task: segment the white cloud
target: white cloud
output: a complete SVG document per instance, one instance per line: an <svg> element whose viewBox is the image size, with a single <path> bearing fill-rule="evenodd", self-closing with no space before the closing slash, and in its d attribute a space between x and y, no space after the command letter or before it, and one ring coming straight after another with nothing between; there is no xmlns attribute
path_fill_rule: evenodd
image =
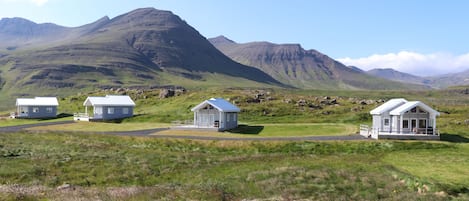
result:
<svg viewBox="0 0 469 201"><path fill-rule="evenodd" d="M458 55L454 55L446 53L440 53L424 54L407 51L402 51L397 53L381 54L377 54L362 58L341 58L337 60L347 65L355 66L367 70L375 68L392 68L399 71L421 76L428 76L449 73L457 73L469 69L469 53Z"/></svg>

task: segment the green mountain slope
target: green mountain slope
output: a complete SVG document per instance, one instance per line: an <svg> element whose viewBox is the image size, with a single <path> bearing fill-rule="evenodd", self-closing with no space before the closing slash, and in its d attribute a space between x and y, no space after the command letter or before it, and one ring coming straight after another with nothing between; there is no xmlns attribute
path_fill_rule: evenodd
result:
<svg viewBox="0 0 469 201"><path fill-rule="evenodd" d="M220 36L209 40L212 44L225 54L234 60L245 65L257 67L283 83L301 88L322 89L422 89L426 87L422 86L395 82L367 75L363 71L348 67L315 50L304 50L299 44L284 44L280 45L267 42L255 42L240 44L236 43L226 37Z"/></svg>
<svg viewBox="0 0 469 201"><path fill-rule="evenodd" d="M8 94L12 96L23 95L51 95L76 92L78 90L107 87L162 85L174 84L192 87L197 86L284 86L265 73L255 68L236 63L215 48L193 28L177 16L168 11L162 11L151 8L144 8L135 10L112 19L105 17L93 23L79 27L69 28L51 24L40 24L17 18L0 20L0 41L11 41L0 44L0 65L3 95Z"/></svg>

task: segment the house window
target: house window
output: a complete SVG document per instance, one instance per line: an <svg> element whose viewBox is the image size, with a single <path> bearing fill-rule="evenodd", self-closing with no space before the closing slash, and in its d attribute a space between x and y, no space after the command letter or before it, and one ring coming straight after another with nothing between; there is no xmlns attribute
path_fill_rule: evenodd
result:
<svg viewBox="0 0 469 201"><path fill-rule="evenodd" d="M426 111L421 109L420 107L419 109L419 113L426 114L427 112Z"/></svg>
<svg viewBox="0 0 469 201"><path fill-rule="evenodd" d="M409 127L409 120L405 119L407 120L403 120L403 123L402 128L408 129Z"/></svg>
<svg viewBox="0 0 469 201"><path fill-rule="evenodd" d="M47 113L52 113L53 112L53 108L51 107L47 107L46 110Z"/></svg>
<svg viewBox="0 0 469 201"><path fill-rule="evenodd" d="M419 119L419 128L426 128L427 127L426 123L426 119Z"/></svg>
<svg viewBox="0 0 469 201"><path fill-rule="evenodd" d="M237 113L233 114L233 121L237 121L237 114L235 114Z"/></svg>
<svg viewBox="0 0 469 201"><path fill-rule="evenodd" d="M123 114L129 114L129 108L123 108L122 111Z"/></svg>
<svg viewBox="0 0 469 201"><path fill-rule="evenodd" d="M39 108L37 107L33 107L33 111L32 109L33 113L39 113Z"/></svg>
<svg viewBox="0 0 469 201"><path fill-rule="evenodd" d="M385 120L384 118L384 126L389 126L390 124L390 119L386 118Z"/></svg>
<svg viewBox="0 0 469 201"><path fill-rule="evenodd" d="M114 114L114 108L113 107L109 107L108 110L108 114Z"/></svg>
<svg viewBox="0 0 469 201"><path fill-rule="evenodd" d="M227 115L227 122L230 122L230 118L231 114L229 113L227 113L226 117Z"/></svg>

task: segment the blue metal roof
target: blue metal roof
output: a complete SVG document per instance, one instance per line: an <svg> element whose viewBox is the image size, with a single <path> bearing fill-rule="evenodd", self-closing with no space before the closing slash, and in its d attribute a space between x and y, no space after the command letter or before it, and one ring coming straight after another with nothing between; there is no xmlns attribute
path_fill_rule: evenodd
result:
<svg viewBox="0 0 469 201"><path fill-rule="evenodd" d="M201 109L207 105L207 104L212 106L218 110L222 112L240 112L240 109L236 106L234 105L222 98L212 98L208 100L206 100L198 105L191 109L191 111L196 111Z"/></svg>

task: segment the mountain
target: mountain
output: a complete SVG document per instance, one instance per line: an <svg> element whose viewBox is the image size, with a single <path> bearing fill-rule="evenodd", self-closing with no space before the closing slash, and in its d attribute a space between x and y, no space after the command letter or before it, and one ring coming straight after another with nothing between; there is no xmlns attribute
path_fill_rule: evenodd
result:
<svg viewBox="0 0 469 201"><path fill-rule="evenodd" d="M469 85L469 70L468 70L461 72L442 75L429 77L426 78L431 80L432 87L433 86L437 88L444 88L452 86L458 86Z"/></svg>
<svg viewBox="0 0 469 201"><path fill-rule="evenodd" d="M283 83L300 88L321 89L420 89L425 88L424 86L405 84L374 77L367 74L358 68L348 67L321 53L315 50L305 50L298 44L275 44L267 42L254 42L239 44L223 36L208 39L213 45L230 58L242 64L258 68Z"/></svg>
<svg viewBox="0 0 469 201"><path fill-rule="evenodd" d="M50 23L42 24L37 24L28 20L19 18L3 18L0 22L0 75L2 94L19 95L41 95L67 93L87 88L106 87L162 85L174 84L189 86L285 86L267 74L256 68L236 63L215 48L196 30L170 11L164 11L151 8L141 8L111 19L104 17L92 23L78 27L64 27Z"/></svg>
<svg viewBox="0 0 469 201"><path fill-rule="evenodd" d="M469 85L469 70L464 71L459 73L455 73L442 75L425 77L421 77L398 71L393 69L387 68L385 69L373 69L366 72L367 73L374 76L379 77L386 79L391 80L407 83L419 84L428 86L434 88L445 88L453 86Z"/></svg>
<svg viewBox="0 0 469 201"><path fill-rule="evenodd" d="M422 77L416 76L411 74L405 73L389 68L384 68L386 69L374 69L366 71L366 73L374 76L379 77L386 79L402 82L409 83L419 84L430 85L432 81L429 79Z"/></svg>

